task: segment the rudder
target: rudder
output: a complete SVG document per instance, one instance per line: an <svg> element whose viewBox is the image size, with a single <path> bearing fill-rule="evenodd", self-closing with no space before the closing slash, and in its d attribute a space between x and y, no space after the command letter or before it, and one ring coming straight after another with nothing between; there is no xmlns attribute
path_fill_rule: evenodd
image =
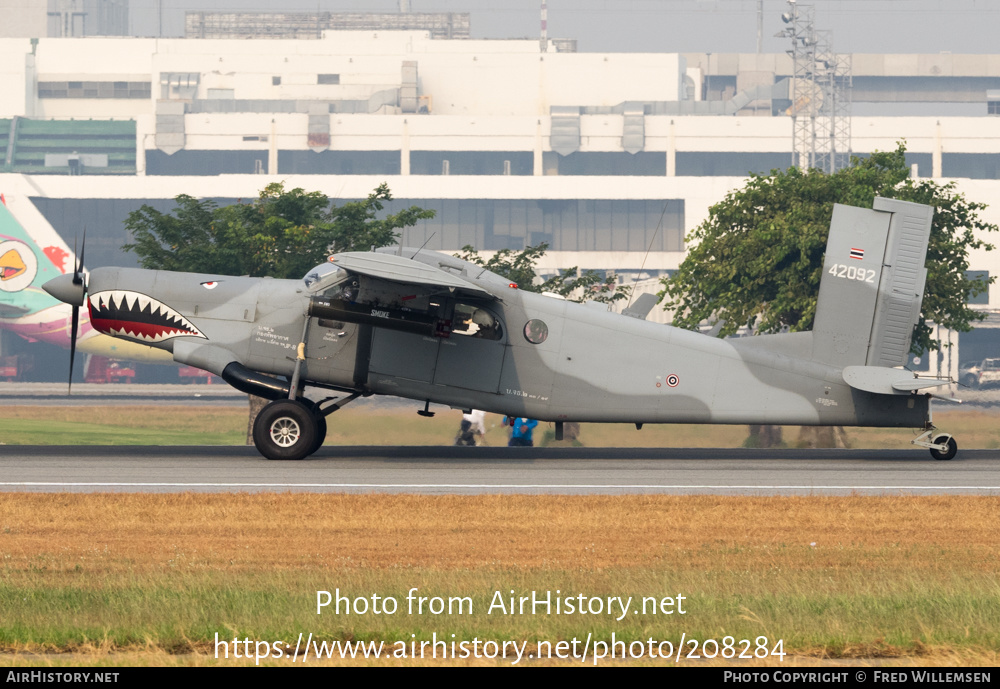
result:
<svg viewBox="0 0 1000 689"><path fill-rule="evenodd" d="M865 365L894 367L906 364L914 327L918 323L927 275L925 263L934 210L931 206L896 200L877 198L873 206L874 210L892 213L883 271L872 329L871 341Z"/></svg>

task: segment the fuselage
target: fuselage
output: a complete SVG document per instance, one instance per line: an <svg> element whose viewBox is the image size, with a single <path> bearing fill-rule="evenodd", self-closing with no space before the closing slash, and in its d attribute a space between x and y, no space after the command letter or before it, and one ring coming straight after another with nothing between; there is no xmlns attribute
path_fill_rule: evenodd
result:
<svg viewBox="0 0 1000 689"><path fill-rule="evenodd" d="M269 375L291 378L303 342L300 378L306 382L359 392L392 395L451 406L546 420L645 423L763 423L809 425L924 426L929 414L927 396L874 394L852 389L843 379L842 369L811 360L811 333L724 340L609 312L604 305L577 303L520 290L481 268L465 272L481 290L480 294L445 291L430 301L447 315L484 311L498 324L487 338L473 328L442 333L408 332L390 324L391 312L374 302L360 304L366 314L356 322L307 317L317 292L300 281L109 268L92 270L88 287L91 320L98 331L172 352L175 360L220 374L230 360Z"/></svg>

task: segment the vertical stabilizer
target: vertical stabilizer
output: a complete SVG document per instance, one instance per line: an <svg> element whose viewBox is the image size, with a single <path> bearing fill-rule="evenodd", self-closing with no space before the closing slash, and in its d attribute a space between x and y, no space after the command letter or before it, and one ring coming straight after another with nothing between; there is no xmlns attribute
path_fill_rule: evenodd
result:
<svg viewBox="0 0 1000 689"><path fill-rule="evenodd" d="M0 317L18 317L60 304L40 288L47 281L67 271L67 266L72 266L72 255L67 246L31 202L25 197L5 194L0 209Z"/></svg>
<svg viewBox="0 0 1000 689"><path fill-rule="evenodd" d="M877 198L871 210L835 204L824 262L813 332L813 359L834 365L900 366L906 362L913 330L920 312L926 273L924 265L933 211L930 206L895 200Z"/></svg>

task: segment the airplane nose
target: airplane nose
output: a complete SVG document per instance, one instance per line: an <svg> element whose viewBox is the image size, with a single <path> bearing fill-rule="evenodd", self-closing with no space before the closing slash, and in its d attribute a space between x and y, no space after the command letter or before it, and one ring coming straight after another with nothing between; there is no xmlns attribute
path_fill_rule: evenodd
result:
<svg viewBox="0 0 1000 689"><path fill-rule="evenodd" d="M52 279L43 284L42 288L51 295L57 299L68 304L79 307L84 304L85 286L82 281L75 282L73 274L67 273Z"/></svg>

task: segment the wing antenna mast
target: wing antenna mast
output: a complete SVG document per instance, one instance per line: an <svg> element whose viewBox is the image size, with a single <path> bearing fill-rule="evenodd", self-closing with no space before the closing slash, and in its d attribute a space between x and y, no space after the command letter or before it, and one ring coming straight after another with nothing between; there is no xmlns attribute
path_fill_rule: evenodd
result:
<svg viewBox="0 0 1000 689"><path fill-rule="evenodd" d="M650 241L646 251L639 271L634 278L632 288L629 294L629 298L625 308L626 310L630 306L634 296L635 287L638 281L639 277L642 273L653 244L662 226L668 204L666 201L658 223L658 224Z"/></svg>
<svg viewBox="0 0 1000 689"><path fill-rule="evenodd" d="M410 258L415 260L416 255L420 253L420 252L429 242L436 234L436 231L431 234Z"/></svg>

